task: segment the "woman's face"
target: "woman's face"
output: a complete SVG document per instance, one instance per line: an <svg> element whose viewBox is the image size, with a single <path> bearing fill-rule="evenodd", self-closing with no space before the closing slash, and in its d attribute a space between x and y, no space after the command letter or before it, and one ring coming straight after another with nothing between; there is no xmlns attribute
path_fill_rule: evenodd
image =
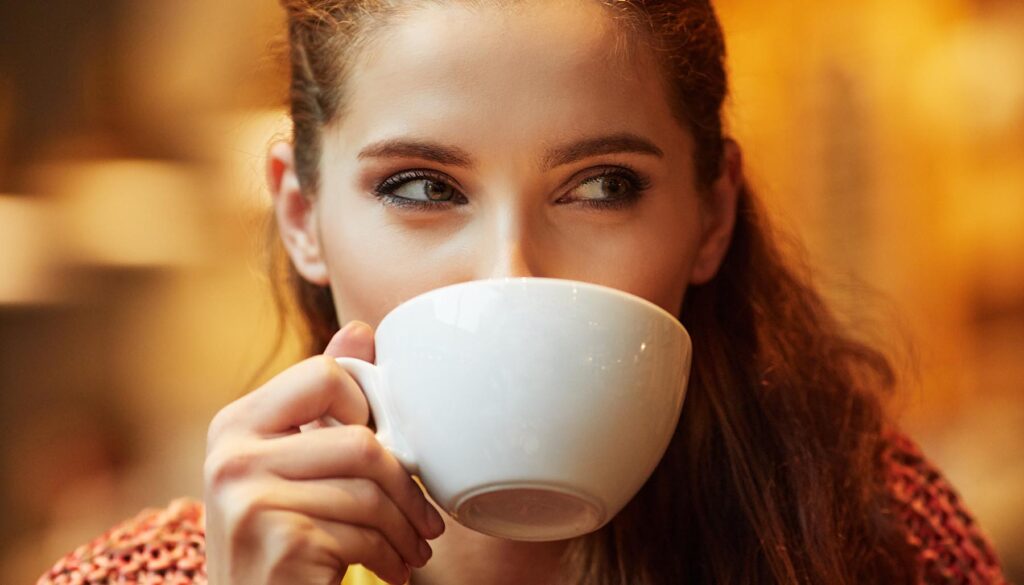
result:
<svg viewBox="0 0 1024 585"><path fill-rule="evenodd" d="M417 294L451 283L500 276L535 276L573 279L606 285L644 297L677 314L688 284L711 279L731 238L739 157L731 143L727 151L728 170L702 201L695 184L692 137L674 119L649 53L637 50L627 57L606 13L596 2L542 2L521 3L517 9L468 9L457 4L420 8L378 32L351 72L349 100L342 119L324 129L320 191L311 204L299 192L289 145L280 142L271 149L270 178L282 236L299 273L312 282L331 286L341 322L359 318L375 327L389 310Z"/></svg>

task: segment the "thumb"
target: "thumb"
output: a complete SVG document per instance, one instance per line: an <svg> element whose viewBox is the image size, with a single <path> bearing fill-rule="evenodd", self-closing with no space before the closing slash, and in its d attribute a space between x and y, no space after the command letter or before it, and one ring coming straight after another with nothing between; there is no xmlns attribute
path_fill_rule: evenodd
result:
<svg viewBox="0 0 1024 585"><path fill-rule="evenodd" d="M374 330L370 325L364 322L354 320L349 322L335 334L324 350L324 354L333 357L352 357L373 363L375 359Z"/></svg>

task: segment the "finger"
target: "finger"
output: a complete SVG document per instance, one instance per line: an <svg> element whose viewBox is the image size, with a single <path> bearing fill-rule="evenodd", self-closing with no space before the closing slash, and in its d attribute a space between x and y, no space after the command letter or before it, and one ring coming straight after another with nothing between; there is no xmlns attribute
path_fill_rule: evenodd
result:
<svg viewBox="0 0 1024 585"><path fill-rule="evenodd" d="M350 321L332 338L325 349L324 354L333 357L352 357L373 363L375 359L374 331L372 327L364 322L358 321Z"/></svg>
<svg viewBox="0 0 1024 585"><path fill-rule="evenodd" d="M332 579L347 570L344 545L339 543L333 531L317 520L301 514L285 510L263 509L249 521L249 533L246 538L247 542L258 545L256 550L249 550L249 559L236 569L242 582L255 582L272 584L324 582L328 576L334 584L340 581Z"/></svg>
<svg viewBox="0 0 1024 585"><path fill-rule="evenodd" d="M298 427L327 415L347 424L366 424L369 419L369 406L357 382L331 357L321 355L309 358L285 370L256 390L230 404L219 413L211 424L210 433L211 442L220 434L229 429L249 431L262 436L273 436L295 432Z"/></svg>
<svg viewBox="0 0 1024 585"><path fill-rule="evenodd" d="M333 575L353 564L362 564L392 585L404 585L409 577L409 569L383 536L375 530L323 520L286 510L264 509L257 517L253 528L260 537L263 548L261 559L270 563L260 571L266 581L277 583L311 582L311 578L319 579L321 573L328 572ZM311 567L321 568L311 574Z"/></svg>
<svg viewBox="0 0 1024 585"><path fill-rule="evenodd" d="M378 531L360 526L334 522L313 518L313 522L324 531L331 535L338 544L339 553L344 565L361 564L392 585L405 585L410 575L410 570L384 536Z"/></svg>
<svg viewBox="0 0 1024 585"><path fill-rule="evenodd" d="M261 465L275 475L294 480L332 478L365 478L374 480L424 538L435 538L444 532L444 524L440 515L426 499L419 487L394 456L383 447L367 426L347 425L339 427L321 428L297 435L284 436L261 442Z"/></svg>
<svg viewBox="0 0 1024 585"><path fill-rule="evenodd" d="M373 363L375 362L375 351L374 330L369 324L356 320L349 322L333 336L325 349L324 354L333 357L350 357ZM303 427L304 430L326 426L328 424L315 424L310 427ZM355 424L367 424L374 426L373 424L358 420L341 422L351 422ZM372 417L372 413L368 416Z"/></svg>
<svg viewBox="0 0 1024 585"><path fill-rule="evenodd" d="M432 554L429 545L417 532L397 506L374 481L367 479L341 479L290 481L275 478L260 483L258 498L261 507L298 511L309 516L333 522L356 525L376 530L384 536L406 564L422 568Z"/></svg>

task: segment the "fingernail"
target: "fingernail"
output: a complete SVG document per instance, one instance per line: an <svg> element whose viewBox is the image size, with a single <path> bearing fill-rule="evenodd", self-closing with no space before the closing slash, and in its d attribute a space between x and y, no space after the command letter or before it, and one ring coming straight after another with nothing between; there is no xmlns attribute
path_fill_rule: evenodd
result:
<svg viewBox="0 0 1024 585"><path fill-rule="evenodd" d="M347 333L347 335L352 335L359 331L364 332L367 336L372 335L372 327L368 324L362 321L355 320L350 322L351 329Z"/></svg>
<svg viewBox="0 0 1024 585"><path fill-rule="evenodd" d="M429 503L426 503L427 513L427 518L430 534L434 537L440 536L444 532L445 526L442 518L435 508Z"/></svg>
<svg viewBox="0 0 1024 585"><path fill-rule="evenodd" d="M419 553L423 563L425 564L432 556L432 549L426 542L421 540L419 543Z"/></svg>

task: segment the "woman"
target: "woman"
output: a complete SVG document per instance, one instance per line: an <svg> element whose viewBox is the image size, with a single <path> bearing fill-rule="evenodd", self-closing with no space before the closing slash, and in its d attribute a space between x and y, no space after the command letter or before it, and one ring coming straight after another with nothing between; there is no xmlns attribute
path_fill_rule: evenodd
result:
<svg viewBox="0 0 1024 585"><path fill-rule="evenodd" d="M721 111L727 88L722 34L712 7L705 0L523 0L517 1L286 0L291 46L293 141L271 147L268 168L278 229L291 261L289 279L310 331L309 357L223 409L209 425L205 506L185 501L135 519L52 569L43 584L91 572L103 579L125 571L138 578L231 584L373 582L428 584L579 583L583 584L1002 582L995 556L950 488L908 440L886 426L880 399L893 385L893 371L881 354L846 337L813 289L785 260L743 175L740 146L723 134ZM479 535L442 516L368 429L369 410L357 384L330 357L374 358L373 328L390 309L414 295L450 283L498 276L547 276L595 282L643 296L679 316L695 341L693 372L682 418L664 460L635 499L606 528L570 542L522 543ZM346 425L300 433L297 429L327 413Z"/></svg>

